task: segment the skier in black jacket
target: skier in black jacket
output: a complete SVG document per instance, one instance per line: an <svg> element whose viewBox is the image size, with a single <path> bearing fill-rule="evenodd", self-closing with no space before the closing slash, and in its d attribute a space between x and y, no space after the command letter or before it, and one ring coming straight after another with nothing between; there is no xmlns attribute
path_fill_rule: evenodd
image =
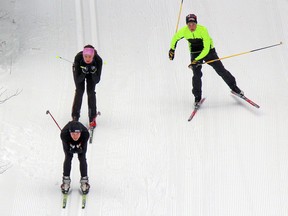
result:
<svg viewBox="0 0 288 216"><path fill-rule="evenodd" d="M90 186L88 181L87 168L86 154L87 148L87 142L89 138L89 133L87 129L84 125L79 122L75 121L71 121L65 125L61 132L60 136L62 141L64 153L65 153L65 158L63 166L63 182L61 188L63 193L68 193L70 188L70 184L71 180L70 179L71 164L73 157L73 153L77 153L80 164L80 168L81 178L80 182L81 184L81 189L83 193L88 193Z"/></svg>
<svg viewBox="0 0 288 216"><path fill-rule="evenodd" d="M89 117L90 127L96 127L97 108L96 105L96 95L95 88L97 83L99 83L101 76L103 62L101 58L97 53L96 49L91 45L86 45L83 50L78 53L75 57L73 67L73 75L76 88L74 100L72 108L72 118L74 121L78 121L80 117L80 113L81 109L83 95L85 90L85 79L87 85L88 107L88 113Z"/></svg>

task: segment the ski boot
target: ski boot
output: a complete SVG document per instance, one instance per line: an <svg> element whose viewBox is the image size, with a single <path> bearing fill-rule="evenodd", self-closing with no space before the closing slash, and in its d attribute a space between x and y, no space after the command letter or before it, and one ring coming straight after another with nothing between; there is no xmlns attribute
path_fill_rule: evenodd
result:
<svg viewBox="0 0 288 216"><path fill-rule="evenodd" d="M97 125L96 121L97 115L97 113L95 117L89 117L89 127L91 128L95 128Z"/></svg>
<svg viewBox="0 0 288 216"><path fill-rule="evenodd" d="M63 194L68 194L70 187L71 180L69 176L63 176L62 180L61 189Z"/></svg>
<svg viewBox="0 0 288 216"><path fill-rule="evenodd" d="M199 97L198 95L196 98L195 96L194 109L198 109L200 106L201 96Z"/></svg>
<svg viewBox="0 0 288 216"><path fill-rule="evenodd" d="M92 119L89 124L90 128L95 128L97 125L96 121L96 117Z"/></svg>
<svg viewBox="0 0 288 216"><path fill-rule="evenodd" d="M80 182L80 188L83 194L88 194L90 187L89 180L88 182L88 178L86 175L85 177L81 177Z"/></svg>
<svg viewBox="0 0 288 216"><path fill-rule="evenodd" d="M244 92L240 89L239 88L237 85L234 85L231 89L232 91L240 95L240 96L244 96Z"/></svg>

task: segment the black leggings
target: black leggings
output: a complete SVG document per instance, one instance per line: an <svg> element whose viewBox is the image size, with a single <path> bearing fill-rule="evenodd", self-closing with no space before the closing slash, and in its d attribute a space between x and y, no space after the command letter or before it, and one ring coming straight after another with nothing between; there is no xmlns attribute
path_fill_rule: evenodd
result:
<svg viewBox="0 0 288 216"><path fill-rule="evenodd" d="M72 117L76 117L79 118L81 109L83 96L85 89L85 81L86 79L87 86L88 106L89 111L88 113L90 122L94 117L96 117L97 110L96 103L96 95L95 88L96 84L93 80L91 74L88 74L85 79L81 82L79 83L75 83L76 87L73 105L72 108Z"/></svg>
<svg viewBox="0 0 288 216"><path fill-rule="evenodd" d="M231 88L236 85L236 81L233 75L227 70L226 70L221 61L216 61L208 64L217 72L218 75L222 77L226 84ZM202 79L201 81L202 73L202 67L201 65L197 67L193 65L192 68L193 73L192 82L192 92L195 97L201 98L202 94ZM215 50L215 48L212 48L208 54L201 62L205 61L206 62L214 59L218 59L219 58ZM195 55L191 54L191 61L193 61L198 55L199 54Z"/></svg>
<svg viewBox="0 0 288 216"><path fill-rule="evenodd" d="M70 176L72 160L73 158L73 154L70 150L70 147L68 143L62 142L63 146L64 154L65 152L65 157L63 165L63 176ZM86 157L87 147L87 143L82 145L85 145L83 146L82 147L82 152L80 153L78 153L78 158L79 160L81 177L87 176L87 162Z"/></svg>

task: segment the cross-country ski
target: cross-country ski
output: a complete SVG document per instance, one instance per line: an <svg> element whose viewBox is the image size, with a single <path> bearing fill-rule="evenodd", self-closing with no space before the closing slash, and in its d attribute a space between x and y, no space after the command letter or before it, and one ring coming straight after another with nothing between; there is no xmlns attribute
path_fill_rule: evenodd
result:
<svg viewBox="0 0 288 216"><path fill-rule="evenodd" d="M62 196L62 208L66 208L68 199L68 193L64 194Z"/></svg>
<svg viewBox="0 0 288 216"><path fill-rule="evenodd" d="M193 119L197 112L198 111L205 100L207 98L202 98L199 103L196 104L193 111L192 112L188 119L188 121L191 121Z"/></svg>
<svg viewBox="0 0 288 216"><path fill-rule="evenodd" d="M231 91L232 94L242 99L247 102L253 106L257 108L260 108L260 106L248 98L244 95L240 94L235 93L237 92Z"/></svg>
<svg viewBox="0 0 288 216"><path fill-rule="evenodd" d="M93 142L94 133L97 125L96 121L97 117L101 115L101 113L102 112L98 111L95 120L94 118L95 124L93 125L92 126L90 122L89 125L89 127L88 125L90 135L89 140L89 144L92 144Z"/></svg>

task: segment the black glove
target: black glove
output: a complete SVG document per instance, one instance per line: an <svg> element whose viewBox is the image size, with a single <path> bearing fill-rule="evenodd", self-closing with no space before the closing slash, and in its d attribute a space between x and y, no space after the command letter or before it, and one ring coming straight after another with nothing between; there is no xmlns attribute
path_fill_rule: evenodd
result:
<svg viewBox="0 0 288 216"><path fill-rule="evenodd" d="M201 61L195 60L194 59L188 67L190 68L195 67L196 67L196 68L202 65Z"/></svg>
<svg viewBox="0 0 288 216"><path fill-rule="evenodd" d="M176 50L170 49L169 52L169 59L172 60L174 59L175 51Z"/></svg>
<svg viewBox="0 0 288 216"><path fill-rule="evenodd" d="M86 65L86 67L84 66L80 66L80 68L81 68L83 73L85 74L89 74L89 69Z"/></svg>
<svg viewBox="0 0 288 216"><path fill-rule="evenodd" d="M90 73L92 74L96 73L97 69L97 67L93 65L89 68L91 69Z"/></svg>

